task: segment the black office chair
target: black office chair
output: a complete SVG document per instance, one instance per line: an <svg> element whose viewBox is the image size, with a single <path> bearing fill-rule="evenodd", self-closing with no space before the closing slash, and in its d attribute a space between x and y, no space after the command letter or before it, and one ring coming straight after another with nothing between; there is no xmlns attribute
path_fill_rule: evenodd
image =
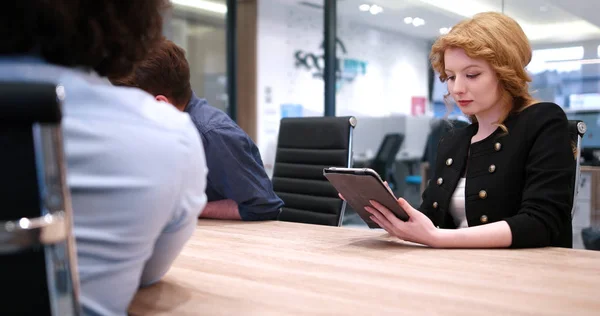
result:
<svg viewBox="0 0 600 316"><path fill-rule="evenodd" d="M395 167L396 157L402 145L404 139L404 135L399 133L392 133L390 134L386 134L380 146L376 155L370 164L369 167L377 172L389 184L391 189L394 190L398 187L399 183L395 174Z"/></svg>
<svg viewBox="0 0 600 316"><path fill-rule="evenodd" d="M587 227L581 231L582 239L584 246L585 249L590 250L600 251L600 228L596 227Z"/></svg>
<svg viewBox="0 0 600 316"><path fill-rule="evenodd" d="M323 175L323 169L327 167L350 167L352 156L352 134L357 121L355 117L305 117L303 118L283 118L280 125L276 156L274 167L273 182L274 191L284 201L285 205L280 213L279 220L323 225L340 226L342 222L346 203L338 197L338 193Z"/></svg>
<svg viewBox="0 0 600 316"><path fill-rule="evenodd" d="M577 120L569 120L569 131L571 139L576 150L575 155L575 166L576 172L573 181L574 186L573 203L573 207L571 212L572 218L576 210L578 192L580 187L580 166L581 144L582 139L587 130L587 126L583 121ZM585 248L589 250L600 250L600 228L588 227L581 230L581 234L582 240Z"/></svg>
<svg viewBox="0 0 600 316"><path fill-rule="evenodd" d="M60 102L64 96L64 89L53 84L31 83L0 83L0 147L2 151L0 158L0 283L4 287L1 310L4 315L80 315L74 243L71 232L71 204L67 188L60 126L61 114Z"/></svg>
<svg viewBox="0 0 600 316"><path fill-rule="evenodd" d="M424 153L422 158L422 162L428 162L431 169L436 163L437 152L438 144L442 137L453 130L465 127L471 124L470 123L456 119L441 119L434 122L429 133L425 147ZM430 180L434 173L429 172L429 178L422 181Z"/></svg>
<svg viewBox="0 0 600 316"><path fill-rule="evenodd" d="M573 205L571 215L573 217L575 211L576 205L576 200L579 189L580 183L580 166L581 144L582 139L587 130L586 124L582 121L578 120L569 120L569 135L573 145L574 149L575 169L575 173L573 181L573 186L574 190L573 197Z"/></svg>

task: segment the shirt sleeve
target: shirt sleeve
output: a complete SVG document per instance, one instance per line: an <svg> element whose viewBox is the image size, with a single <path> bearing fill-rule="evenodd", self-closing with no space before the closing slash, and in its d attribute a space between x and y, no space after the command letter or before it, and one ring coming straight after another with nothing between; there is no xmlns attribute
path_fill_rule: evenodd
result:
<svg viewBox="0 0 600 316"><path fill-rule="evenodd" d="M204 150L198 133L190 120L187 130L190 150L182 156L183 165L178 169L182 174L180 193L180 198L175 207L172 217L159 236L154 246L154 250L150 258L145 265L141 280L141 285L146 286L158 281L165 275L180 252L195 230L198 216L207 203L205 191L207 170Z"/></svg>
<svg viewBox="0 0 600 316"><path fill-rule="evenodd" d="M536 118L529 123L527 137L533 137L533 141L526 163L526 180L520 210L515 216L505 219L511 230L513 248L534 247L543 247L552 245L559 237L564 225L569 225L571 220L572 193L573 193L572 181L574 174L574 158L568 133L568 122L565 114L557 105L541 107L533 114Z"/></svg>
<svg viewBox="0 0 600 316"><path fill-rule="evenodd" d="M257 220L271 220L276 219L283 204L282 200L274 193L271 180L267 176L257 147L244 131L239 128L233 126L213 129L203 134L207 162L210 170L208 176L208 186L220 195L237 203L241 219L246 221Z"/></svg>

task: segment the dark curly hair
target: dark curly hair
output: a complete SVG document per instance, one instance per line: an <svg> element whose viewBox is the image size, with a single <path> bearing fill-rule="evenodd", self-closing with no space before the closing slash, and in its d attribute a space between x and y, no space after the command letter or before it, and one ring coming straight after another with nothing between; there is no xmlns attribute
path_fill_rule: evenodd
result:
<svg viewBox="0 0 600 316"><path fill-rule="evenodd" d="M41 57L50 63L71 67L79 66L93 69L102 76L112 76L125 75L133 69L134 64L143 59L147 53L162 37L162 12L168 5L168 0L19 0L6 2L0 14L0 39L0 55L33 55Z"/></svg>

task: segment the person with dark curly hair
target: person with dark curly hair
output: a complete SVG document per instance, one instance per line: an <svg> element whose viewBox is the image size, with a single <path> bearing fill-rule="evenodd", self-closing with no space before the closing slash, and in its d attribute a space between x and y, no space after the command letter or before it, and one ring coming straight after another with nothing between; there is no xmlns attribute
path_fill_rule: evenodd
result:
<svg viewBox="0 0 600 316"><path fill-rule="evenodd" d="M64 135L68 184L70 188L74 213L74 234L76 241L81 303L84 315L126 315L128 306L139 287L155 282L163 276L195 229L196 219L206 203L205 187L207 171L202 141L190 117L168 104L157 102L154 97L141 90L113 86L105 77L127 74L162 37L162 12L167 0L101 0L21 0L7 2L3 9L0 30L3 39L0 43L0 81L51 82L64 87L62 131Z"/></svg>

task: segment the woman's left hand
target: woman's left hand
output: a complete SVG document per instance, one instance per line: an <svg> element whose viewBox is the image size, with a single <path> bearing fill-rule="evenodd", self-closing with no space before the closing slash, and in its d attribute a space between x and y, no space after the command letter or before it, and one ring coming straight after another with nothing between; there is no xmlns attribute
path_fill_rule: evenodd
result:
<svg viewBox="0 0 600 316"><path fill-rule="evenodd" d="M372 206L364 209L371 214L371 219L390 234L404 240L418 243L433 247L435 248L438 231L431 221L426 215L415 209L404 199L401 198L397 201L400 206L409 216L409 220L405 222L396 217L388 208L375 201L370 201Z"/></svg>

